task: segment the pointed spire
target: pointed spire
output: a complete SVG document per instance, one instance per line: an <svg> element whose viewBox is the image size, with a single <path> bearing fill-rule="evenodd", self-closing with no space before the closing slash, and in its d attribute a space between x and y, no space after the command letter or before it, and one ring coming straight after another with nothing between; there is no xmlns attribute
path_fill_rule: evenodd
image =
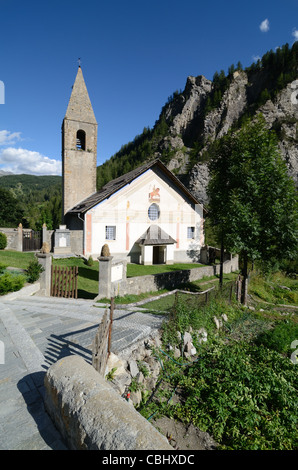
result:
<svg viewBox="0 0 298 470"><path fill-rule="evenodd" d="M82 70L79 64L77 75L73 86L71 95L67 109L65 119L77 121L88 122L88 123L97 124L96 120L91 103L86 86L83 76Z"/></svg>

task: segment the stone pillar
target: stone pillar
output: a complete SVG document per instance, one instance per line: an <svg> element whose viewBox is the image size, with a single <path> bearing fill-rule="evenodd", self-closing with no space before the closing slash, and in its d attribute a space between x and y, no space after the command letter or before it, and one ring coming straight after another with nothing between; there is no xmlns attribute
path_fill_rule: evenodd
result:
<svg viewBox="0 0 298 470"><path fill-rule="evenodd" d="M99 266L99 288L98 299L103 298L110 298L111 294L111 280L112 262L113 256L100 256L99 258L98 256Z"/></svg>
<svg viewBox="0 0 298 470"><path fill-rule="evenodd" d="M22 252L23 250L23 228L21 222L18 227L17 245L17 251Z"/></svg>
<svg viewBox="0 0 298 470"><path fill-rule="evenodd" d="M44 223L42 227L42 243L48 243L47 231L47 227L45 223Z"/></svg>
<svg viewBox="0 0 298 470"><path fill-rule="evenodd" d="M51 292L51 273L52 259L52 255L49 253L36 253L36 256L40 265L44 268L44 270L40 275L40 280L39 278L40 286L40 294L46 296L50 296Z"/></svg>

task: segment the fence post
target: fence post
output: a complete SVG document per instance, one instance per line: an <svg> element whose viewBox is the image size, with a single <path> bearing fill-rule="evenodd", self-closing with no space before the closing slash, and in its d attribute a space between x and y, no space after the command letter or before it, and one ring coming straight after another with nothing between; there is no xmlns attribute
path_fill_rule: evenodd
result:
<svg viewBox="0 0 298 470"><path fill-rule="evenodd" d="M110 320L109 329L108 346L108 358L110 355L111 349L111 345L112 327L113 322L114 306L114 297L111 298L110 313Z"/></svg>

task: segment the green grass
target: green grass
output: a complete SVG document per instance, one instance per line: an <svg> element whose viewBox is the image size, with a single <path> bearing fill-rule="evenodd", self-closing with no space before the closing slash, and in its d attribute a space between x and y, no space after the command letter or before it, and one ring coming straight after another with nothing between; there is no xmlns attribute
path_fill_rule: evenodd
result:
<svg viewBox="0 0 298 470"><path fill-rule="evenodd" d="M177 263L170 265L163 265L165 264L147 266L136 264L127 264L127 277L134 277L160 273L181 270L187 270L205 266L201 264L190 263L192 264L186 263Z"/></svg>
<svg viewBox="0 0 298 470"><path fill-rule="evenodd" d="M21 252L6 250L1 250L0 253L0 263L10 267L14 267L22 269L26 269L28 267L29 263L35 259L35 257L34 253Z"/></svg>
<svg viewBox="0 0 298 470"><path fill-rule="evenodd" d="M298 279L289 278L280 272L269 276L266 279L256 274L251 277L249 284L249 293L256 297L258 299L262 301L271 303L275 304L279 304L298 305Z"/></svg>
<svg viewBox="0 0 298 470"><path fill-rule="evenodd" d="M64 258L62 259L53 259L53 266L64 266L69 267L78 266L78 298L93 299L98 295L98 280L99 276L98 269L98 262L94 262L93 266L87 266L82 258Z"/></svg>

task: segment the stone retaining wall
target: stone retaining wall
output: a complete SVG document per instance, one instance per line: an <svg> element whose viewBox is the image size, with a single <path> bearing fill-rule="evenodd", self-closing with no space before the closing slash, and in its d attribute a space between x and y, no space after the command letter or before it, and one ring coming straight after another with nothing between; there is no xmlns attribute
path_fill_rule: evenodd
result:
<svg viewBox="0 0 298 470"><path fill-rule="evenodd" d="M205 276L209 277L220 273L220 264L212 265L186 270L167 272L153 275L149 275L127 278L123 281L114 283L113 290L115 291L111 294L122 296L130 294L137 294L165 289L171 290L181 285L201 279ZM233 257L231 256L229 260L224 261L223 266L223 270L225 274L239 270L239 265L238 256Z"/></svg>
<svg viewBox="0 0 298 470"><path fill-rule="evenodd" d="M72 450L173 450L166 438L162 435L123 398L109 384L97 371L80 356L73 355L62 359L51 366L48 370L45 377L45 405L56 426Z"/></svg>

